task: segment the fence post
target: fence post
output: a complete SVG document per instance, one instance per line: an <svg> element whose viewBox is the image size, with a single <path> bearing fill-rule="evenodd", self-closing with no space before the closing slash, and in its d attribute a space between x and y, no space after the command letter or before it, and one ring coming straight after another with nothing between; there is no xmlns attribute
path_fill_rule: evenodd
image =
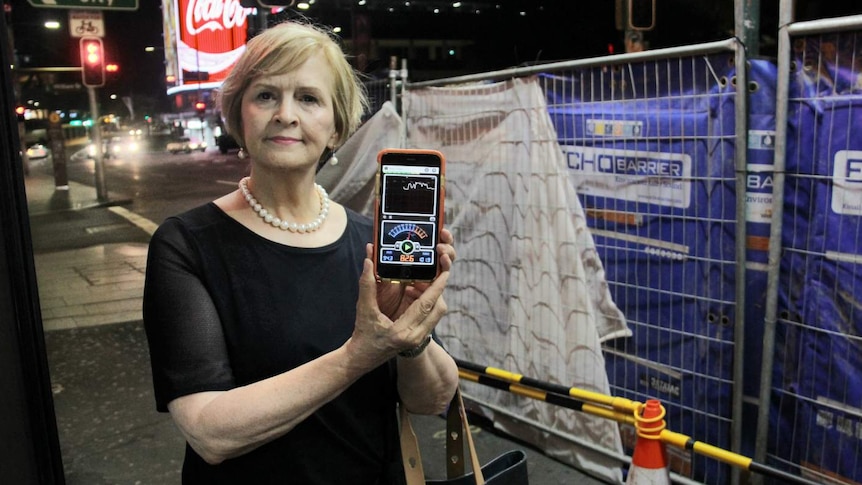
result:
<svg viewBox="0 0 862 485"><path fill-rule="evenodd" d="M787 104L789 89L791 48L788 28L793 20L793 0L780 0L779 19L777 67L775 132L772 215L769 244L767 284L763 336L761 376L759 395L759 404L756 429L755 460L764 463L766 457L774 357L774 342L777 318L778 285L782 239L782 223L784 207L785 166L788 108ZM763 482L761 476L754 476L751 481L757 485Z"/></svg>

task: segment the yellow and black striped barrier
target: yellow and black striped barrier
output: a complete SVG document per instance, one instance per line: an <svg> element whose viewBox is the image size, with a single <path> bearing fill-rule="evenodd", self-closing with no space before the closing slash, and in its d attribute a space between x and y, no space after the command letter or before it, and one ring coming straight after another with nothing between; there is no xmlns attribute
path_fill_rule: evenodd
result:
<svg viewBox="0 0 862 485"><path fill-rule="evenodd" d="M463 379L537 400L623 423L637 426L635 417L643 407L643 403L590 391L549 383L500 369L482 366L455 358L459 371L459 376ZM683 434L664 429L660 431L659 439L664 443L711 458L741 469L779 479L784 483L794 483L806 485L816 485L816 483L796 475L754 461L750 458L694 439Z"/></svg>

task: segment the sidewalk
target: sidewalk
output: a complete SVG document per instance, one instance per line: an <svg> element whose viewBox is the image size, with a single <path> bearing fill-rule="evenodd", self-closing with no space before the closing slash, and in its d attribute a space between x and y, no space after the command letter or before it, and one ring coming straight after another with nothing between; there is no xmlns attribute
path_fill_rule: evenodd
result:
<svg viewBox="0 0 862 485"><path fill-rule="evenodd" d="M58 189L52 174L48 173L48 168L42 165L50 162L46 159L39 164L31 162L30 174L25 177L25 186L28 202L28 209L31 216L39 215L51 212L84 209L105 206L113 204L117 201L98 201L96 188L69 180L67 189Z"/></svg>
<svg viewBox="0 0 862 485"><path fill-rule="evenodd" d="M34 257L38 283L44 330L48 331L142 320L141 305L147 249L147 245L138 243L96 245L81 249L35 254ZM70 181L66 190L57 190L52 175L45 173L44 167L33 167L25 182L30 217L56 212L111 206L127 202L126 198L109 193L109 201L99 201L95 188Z"/></svg>

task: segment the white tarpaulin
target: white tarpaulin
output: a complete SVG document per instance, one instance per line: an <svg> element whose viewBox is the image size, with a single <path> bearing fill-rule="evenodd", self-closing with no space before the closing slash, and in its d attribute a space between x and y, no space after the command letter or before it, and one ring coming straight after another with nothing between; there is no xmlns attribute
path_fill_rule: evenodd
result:
<svg viewBox="0 0 862 485"><path fill-rule="evenodd" d="M403 144L403 122L390 102L385 102L382 107L357 130L336 153L338 161L336 165L327 164L320 170L316 181L327 190L331 198L345 206L370 217L372 216L374 196L373 191L377 164L376 160L377 154L382 148L400 148Z"/></svg>
<svg viewBox="0 0 862 485"><path fill-rule="evenodd" d="M451 353L458 358L485 366L497 367L545 381L607 394L610 390L599 343L605 339L631 335L624 318L612 300L597 253L546 108L544 95L533 77L492 84L410 90L404 94L404 121L407 127L407 147L439 149L447 158L445 225L455 233L457 258L446 293L450 316L438 326L437 333ZM508 412L490 414L495 423L505 431L539 446L551 455L613 481L621 481L619 463L593 451L589 451L506 415L511 414L621 454L622 448L617 423L483 386L465 384L465 390L475 402L491 404Z"/></svg>

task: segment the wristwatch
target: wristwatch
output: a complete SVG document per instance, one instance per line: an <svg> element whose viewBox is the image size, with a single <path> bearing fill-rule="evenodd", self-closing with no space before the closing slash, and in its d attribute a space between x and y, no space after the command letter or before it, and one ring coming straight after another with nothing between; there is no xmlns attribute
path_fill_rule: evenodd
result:
<svg viewBox="0 0 862 485"><path fill-rule="evenodd" d="M408 358L414 358L420 355L427 347L430 343L432 338L430 333L421 344L416 347L404 351L398 352L397 356Z"/></svg>

